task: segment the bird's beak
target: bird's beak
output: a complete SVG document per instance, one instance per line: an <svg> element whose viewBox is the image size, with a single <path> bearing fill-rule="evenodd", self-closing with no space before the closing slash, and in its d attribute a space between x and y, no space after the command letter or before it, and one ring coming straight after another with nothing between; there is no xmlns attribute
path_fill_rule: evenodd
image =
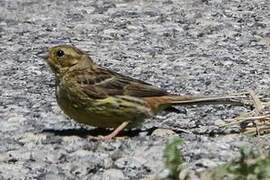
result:
<svg viewBox="0 0 270 180"><path fill-rule="evenodd" d="M49 54L48 53L48 48L44 48L46 47L42 48L37 52L37 56L47 61L48 59Z"/></svg>
<svg viewBox="0 0 270 180"><path fill-rule="evenodd" d="M48 60L48 53L42 53L37 56L41 57L43 59Z"/></svg>

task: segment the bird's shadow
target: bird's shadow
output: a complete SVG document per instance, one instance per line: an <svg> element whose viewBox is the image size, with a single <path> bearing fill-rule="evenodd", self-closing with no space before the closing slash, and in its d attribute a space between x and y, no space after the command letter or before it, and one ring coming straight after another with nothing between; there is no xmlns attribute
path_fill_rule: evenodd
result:
<svg viewBox="0 0 270 180"><path fill-rule="evenodd" d="M88 129L81 127L82 128L74 129L65 129L61 130L57 129L45 129L40 132L45 133L49 133L53 134L57 136L77 136L85 138L85 137L92 136L104 136L109 134L112 133L112 130L99 128L92 129ZM125 130L121 132L120 132L118 136L124 136L133 137L137 136L141 133L146 133L146 135L148 135L152 134L153 131L157 129L157 127L154 127L149 129L143 130L138 129L132 130Z"/></svg>

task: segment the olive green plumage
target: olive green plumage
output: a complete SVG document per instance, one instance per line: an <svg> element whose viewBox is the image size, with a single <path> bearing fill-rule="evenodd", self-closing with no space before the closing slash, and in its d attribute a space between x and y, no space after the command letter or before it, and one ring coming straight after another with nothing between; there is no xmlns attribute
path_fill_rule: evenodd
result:
<svg viewBox="0 0 270 180"><path fill-rule="evenodd" d="M47 61L55 75L56 81L56 95L57 101L63 112L76 121L93 126L105 128L114 128L121 127L119 130L123 129L127 125L130 127L136 126L146 118L150 117L173 104L195 103L204 102L217 102L223 99L226 101L226 98L217 98L197 97L172 95L161 89L139 80L134 79L117 73L105 68L101 67L94 63L92 59L87 54L75 47L67 45L61 45L49 48L49 55Z"/></svg>

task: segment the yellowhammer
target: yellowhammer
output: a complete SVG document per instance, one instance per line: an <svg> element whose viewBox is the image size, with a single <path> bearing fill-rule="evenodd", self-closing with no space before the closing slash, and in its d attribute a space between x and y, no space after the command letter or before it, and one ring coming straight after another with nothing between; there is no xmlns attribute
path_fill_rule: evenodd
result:
<svg viewBox="0 0 270 180"><path fill-rule="evenodd" d="M181 96L171 94L159 88L145 82L128 77L99 66L85 53L77 48L69 45L61 45L49 48L48 63L55 75L56 79L56 96L58 104L64 112L66 114L77 122L103 128L116 128L110 135L101 137L104 139L110 139L117 135L120 131L126 127L133 127L142 122L146 118L153 116L157 113L168 108L172 105L181 104L208 103L220 103L228 102L234 103L233 97L203 97Z"/></svg>

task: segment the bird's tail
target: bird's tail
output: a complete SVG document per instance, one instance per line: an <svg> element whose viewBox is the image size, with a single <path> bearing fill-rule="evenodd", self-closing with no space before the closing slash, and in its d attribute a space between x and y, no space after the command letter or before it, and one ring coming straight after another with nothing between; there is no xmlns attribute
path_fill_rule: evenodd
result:
<svg viewBox="0 0 270 180"><path fill-rule="evenodd" d="M155 109L161 106L174 105L198 105L217 104L224 104L243 105L251 105L247 99L247 95L243 94L238 94L240 95L222 96L180 96L174 95L164 96L158 97L144 98L152 109Z"/></svg>
<svg viewBox="0 0 270 180"><path fill-rule="evenodd" d="M242 105L246 103L245 98L248 96L211 96L207 97L199 96L198 97L194 96L168 96L168 100L170 104L185 104L189 105L196 104L227 104Z"/></svg>

